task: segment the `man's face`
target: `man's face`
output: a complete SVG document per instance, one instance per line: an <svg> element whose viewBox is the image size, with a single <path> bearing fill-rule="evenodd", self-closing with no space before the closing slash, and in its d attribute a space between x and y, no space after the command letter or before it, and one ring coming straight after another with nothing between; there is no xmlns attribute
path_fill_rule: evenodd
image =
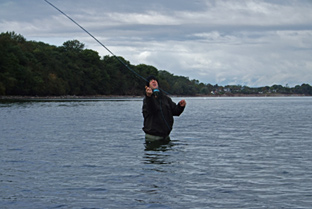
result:
<svg viewBox="0 0 312 209"><path fill-rule="evenodd" d="M151 81L150 79L149 86L152 90L159 88L158 87L158 82L156 80L152 79Z"/></svg>

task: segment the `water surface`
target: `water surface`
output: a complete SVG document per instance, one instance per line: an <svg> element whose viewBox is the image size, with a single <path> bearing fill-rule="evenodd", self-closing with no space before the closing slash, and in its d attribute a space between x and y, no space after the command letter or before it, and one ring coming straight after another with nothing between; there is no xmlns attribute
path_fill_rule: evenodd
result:
<svg viewBox="0 0 312 209"><path fill-rule="evenodd" d="M171 135L172 143L154 150L144 150L144 135L142 131L143 118L141 113L142 99L54 100L31 100L10 102L0 101L0 208L310 208L312 204L312 144L311 135L312 97L284 97L282 98L186 98L187 106L184 113L175 119L174 129ZM177 102L181 98L172 98Z"/></svg>

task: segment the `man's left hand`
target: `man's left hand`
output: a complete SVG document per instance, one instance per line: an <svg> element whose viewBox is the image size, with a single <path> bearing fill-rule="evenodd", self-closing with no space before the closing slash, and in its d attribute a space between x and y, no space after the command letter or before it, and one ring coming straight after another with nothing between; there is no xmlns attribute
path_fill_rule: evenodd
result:
<svg viewBox="0 0 312 209"><path fill-rule="evenodd" d="M179 104L181 107L185 107L186 105L186 101L185 100L181 100L179 103Z"/></svg>

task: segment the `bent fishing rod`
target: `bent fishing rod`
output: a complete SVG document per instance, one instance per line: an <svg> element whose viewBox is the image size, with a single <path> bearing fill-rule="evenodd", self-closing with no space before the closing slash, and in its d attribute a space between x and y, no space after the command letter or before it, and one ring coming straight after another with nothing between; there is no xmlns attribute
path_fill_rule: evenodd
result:
<svg viewBox="0 0 312 209"><path fill-rule="evenodd" d="M44 1L57 10L66 17L74 23L85 32L90 36L103 47L114 57L123 65L129 70L139 77L140 78L144 80L145 82L149 82L148 80L136 72L132 69L124 62L117 56L108 48L102 43L94 36L83 27L79 24L73 19L61 10L47 0L44 0ZM158 88L167 94L170 94L168 93L160 88Z"/></svg>

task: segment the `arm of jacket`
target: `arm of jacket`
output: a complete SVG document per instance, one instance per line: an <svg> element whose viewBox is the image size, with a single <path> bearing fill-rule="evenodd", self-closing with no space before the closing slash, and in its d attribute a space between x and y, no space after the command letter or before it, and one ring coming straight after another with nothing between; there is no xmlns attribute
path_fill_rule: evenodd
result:
<svg viewBox="0 0 312 209"><path fill-rule="evenodd" d="M170 97L168 97L168 101L170 105L173 117L174 116L180 116L184 110L185 107L181 107L180 104L178 104L174 103Z"/></svg>

